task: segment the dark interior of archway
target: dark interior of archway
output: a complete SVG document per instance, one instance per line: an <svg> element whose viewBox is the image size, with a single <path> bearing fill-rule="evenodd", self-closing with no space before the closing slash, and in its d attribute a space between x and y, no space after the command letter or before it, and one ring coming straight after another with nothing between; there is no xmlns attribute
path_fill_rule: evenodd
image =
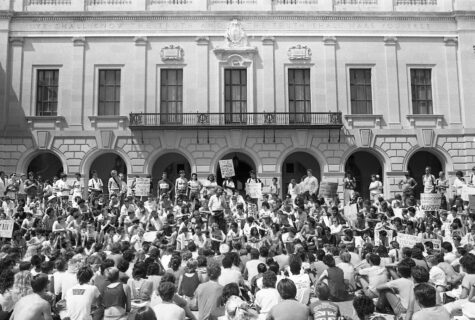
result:
<svg viewBox="0 0 475 320"><path fill-rule="evenodd" d="M110 177L110 172L115 169L119 173L124 173L127 177L127 167L123 159L118 155L114 153L107 153L101 155L93 161L89 173L89 177L92 177L91 171L96 170L98 174L98 177L102 180L104 187L103 191L107 194L107 184Z"/></svg>
<svg viewBox="0 0 475 320"><path fill-rule="evenodd" d="M307 176L307 169L312 169L313 175L318 178L319 182L321 181L321 171L320 166L317 160L311 155L305 152L295 152L288 156L285 160L283 164L282 171L282 179L281 183L283 195L287 194L289 184L292 179L296 179L296 182L299 183L302 177Z"/></svg>
<svg viewBox="0 0 475 320"><path fill-rule="evenodd" d="M368 152L364 151L357 151L350 156L347 161L345 165L345 172L351 171L356 180L357 185L355 190L365 199L370 199L369 187L371 180L371 174L377 174L381 177L381 181L383 181L382 167L380 162L375 156Z"/></svg>
<svg viewBox="0 0 475 320"><path fill-rule="evenodd" d="M61 160L54 154L49 152L45 152L40 154L33 159L30 163L27 170L29 172L34 172L36 176L40 176L44 179L51 179L55 176L59 176L59 174L63 172L63 166Z"/></svg>
<svg viewBox="0 0 475 320"><path fill-rule="evenodd" d="M233 160L234 167L236 175L233 179L237 189L241 191L245 190L245 184L247 180L250 177L248 173L252 170L256 170L254 163L250 157L242 153L236 152L238 153L232 153L228 154L221 158L221 160ZM216 177L218 185L222 185L223 180L220 169L218 164L217 170Z"/></svg>
<svg viewBox="0 0 475 320"><path fill-rule="evenodd" d="M419 151L412 155L409 161L407 170L408 170L411 176L415 179L418 184L415 190L415 196L419 199L421 191L422 193L423 191L422 177L425 173L425 167L427 166L431 167L431 171L433 175L437 178L440 171L442 171L442 165L439 159L435 155L428 151Z"/></svg>
<svg viewBox="0 0 475 320"><path fill-rule="evenodd" d="M189 163L186 158L182 155L177 153L167 153L158 158L155 162L152 168L152 180L154 188L154 193L157 189L157 183L161 178L163 172L166 172L168 179L174 184L179 175L178 172L181 170L185 170L186 176L188 180L191 175L191 167Z"/></svg>

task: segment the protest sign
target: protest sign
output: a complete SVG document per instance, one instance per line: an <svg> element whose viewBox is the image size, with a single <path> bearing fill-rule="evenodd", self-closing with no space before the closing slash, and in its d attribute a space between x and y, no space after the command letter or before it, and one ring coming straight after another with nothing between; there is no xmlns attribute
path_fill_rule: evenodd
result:
<svg viewBox="0 0 475 320"><path fill-rule="evenodd" d="M338 183L334 182L327 182L325 181L320 184L320 190L319 195L323 197L324 198L330 198L332 199L336 197L338 187Z"/></svg>
<svg viewBox="0 0 475 320"><path fill-rule="evenodd" d="M143 240L146 242L150 242L151 243L156 240L157 237L156 236L157 232L155 231L151 231L149 232L145 232L143 236Z"/></svg>
<svg viewBox="0 0 475 320"><path fill-rule="evenodd" d="M398 233L396 240L399 244L400 248L407 247L411 248L417 243L423 243L423 240L417 236L410 235L406 234Z"/></svg>
<svg viewBox="0 0 475 320"><path fill-rule="evenodd" d="M219 163L220 168L222 177L224 178L233 177L235 176L235 172L232 160L220 160Z"/></svg>
<svg viewBox="0 0 475 320"><path fill-rule="evenodd" d="M262 189L262 194L270 194L271 192L271 187L269 186L263 186Z"/></svg>
<svg viewBox="0 0 475 320"><path fill-rule="evenodd" d="M421 209L427 211L435 211L439 209L440 209L441 199L441 194L433 193L422 193L420 194L421 200Z"/></svg>
<svg viewBox="0 0 475 320"><path fill-rule="evenodd" d="M149 196L150 192L150 178L136 178L135 191L135 195L137 196L141 196L145 197Z"/></svg>
<svg viewBox="0 0 475 320"><path fill-rule="evenodd" d="M437 239L424 239L423 241L424 243L429 241L433 243L433 246L434 250L440 251L441 249L441 240Z"/></svg>
<svg viewBox="0 0 475 320"><path fill-rule="evenodd" d="M12 238L13 231L14 225L14 221L12 220L0 220L0 238Z"/></svg>
<svg viewBox="0 0 475 320"><path fill-rule="evenodd" d="M394 230L388 229L385 229L377 231L374 232L374 241L375 245L379 245L381 244L380 233L382 231L386 231L387 235L386 237L387 241L382 245L389 245L389 244L392 240L394 236Z"/></svg>
<svg viewBox="0 0 475 320"><path fill-rule="evenodd" d="M470 201L469 198L470 195L475 195L475 187L465 186L462 188L461 197L463 201Z"/></svg>
<svg viewBox="0 0 475 320"><path fill-rule="evenodd" d="M247 185L246 183L247 194L252 198L261 198L262 194L262 184L260 183L248 183Z"/></svg>

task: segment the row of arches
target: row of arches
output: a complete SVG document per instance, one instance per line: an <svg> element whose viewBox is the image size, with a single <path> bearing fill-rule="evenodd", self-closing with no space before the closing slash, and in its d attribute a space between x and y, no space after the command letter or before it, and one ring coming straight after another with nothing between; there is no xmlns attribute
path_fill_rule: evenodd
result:
<svg viewBox="0 0 475 320"><path fill-rule="evenodd" d="M357 189L364 197L369 198L368 190L372 174L377 174L384 179L384 164L372 152L359 150L349 156L345 164L345 171L351 171L357 180ZM300 151L289 154L282 164L280 182L284 195L292 178L298 180L306 175L306 170L311 169L316 177L321 179L321 167L317 159L307 152ZM192 168L188 160L181 154L174 152L170 152L159 157L155 162L150 173L155 187L163 172L167 172L169 179L173 181L177 178L179 170L185 170L187 176L191 176ZM434 175L443 170L443 164L438 157L429 151L422 150L413 154L409 160L407 169L418 183L418 188L422 188L422 177L425 166L430 166ZM99 176L104 182L108 180L111 169L128 175L127 166L124 160L120 155L111 152L102 154L93 160L87 173L89 178L93 170L97 171ZM63 165L60 158L52 152L45 151L33 158L28 165L28 172L32 171L46 179L63 172ZM256 164L250 156L242 152L232 152L224 155L221 159L232 160L236 171L235 182L239 186L243 187L249 176L249 171L257 169ZM219 168L215 168L217 181L220 185L223 180ZM416 190L417 195L423 190Z"/></svg>

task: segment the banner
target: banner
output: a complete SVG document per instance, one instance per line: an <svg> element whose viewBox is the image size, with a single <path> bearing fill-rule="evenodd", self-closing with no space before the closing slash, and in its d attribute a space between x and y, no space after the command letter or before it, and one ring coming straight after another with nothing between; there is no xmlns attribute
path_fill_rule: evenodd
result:
<svg viewBox="0 0 475 320"><path fill-rule="evenodd" d="M252 198L256 198L260 199L262 196L262 184L260 183L247 183L246 186L247 194Z"/></svg>
<svg viewBox="0 0 475 320"><path fill-rule="evenodd" d="M150 192L150 178L136 178L135 191L135 196L141 196L145 197L149 196Z"/></svg>
<svg viewBox="0 0 475 320"><path fill-rule="evenodd" d="M380 239L380 235L379 233L384 230L385 232L386 230L387 236L387 244L389 245L392 240L394 236L394 230L388 229L383 229L383 230L375 231L374 234L374 244L378 246L378 244L379 246L381 241Z"/></svg>
<svg viewBox="0 0 475 320"><path fill-rule="evenodd" d="M12 220L0 220L0 238L12 238L13 231L14 225L14 221Z"/></svg>
<svg viewBox="0 0 475 320"><path fill-rule="evenodd" d="M338 183L334 182L330 182L322 181L320 185L320 190L319 195L323 197L324 198L329 198L333 199L337 195Z"/></svg>
<svg viewBox="0 0 475 320"><path fill-rule="evenodd" d="M420 194L421 200L421 209L427 211L435 211L440 209L441 199L442 195L435 193L422 193Z"/></svg>
<svg viewBox="0 0 475 320"><path fill-rule="evenodd" d="M411 248L417 243L422 243L425 241L423 240L417 236L416 236L405 234L398 233L396 240L399 243L400 247L400 248L407 247Z"/></svg>
<svg viewBox="0 0 475 320"><path fill-rule="evenodd" d="M235 172L233 164L233 162L230 158L230 160L220 160L219 163L220 168L222 177L225 178L229 177L233 177L235 176Z"/></svg>

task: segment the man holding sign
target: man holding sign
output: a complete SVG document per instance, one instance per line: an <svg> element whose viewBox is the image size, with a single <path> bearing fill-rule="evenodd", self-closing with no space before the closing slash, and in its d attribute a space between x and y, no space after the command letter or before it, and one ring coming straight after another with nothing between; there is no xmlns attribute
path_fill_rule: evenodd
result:
<svg viewBox="0 0 475 320"><path fill-rule="evenodd" d="M251 170L249 174L250 174L250 178L246 181L246 188L247 186L246 194L250 196L252 203L257 204L258 202L259 197L261 196L259 191L262 186L262 183L260 179L258 179L254 170Z"/></svg>
<svg viewBox="0 0 475 320"><path fill-rule="evenodd" d="M311 169L307 169L307 177L303 180L304 186L304 193L308 192L309 196L317 195L317 193L319 189L319 183L318 179L314 176L313 177L313 173Z"/></svg>

